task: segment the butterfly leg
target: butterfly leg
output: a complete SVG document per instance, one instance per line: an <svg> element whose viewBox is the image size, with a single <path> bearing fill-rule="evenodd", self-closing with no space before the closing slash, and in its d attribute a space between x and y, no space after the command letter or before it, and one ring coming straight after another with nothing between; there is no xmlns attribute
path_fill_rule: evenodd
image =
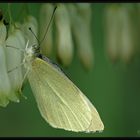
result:
<svg viewBox="0 0 140 140"><path fill-rule="evenodd" d="M15 46L6 45L6 47L12 48L18 50L22 52L24 52L26 51L20 48L14 47Z"/></svg>
<svg viewBox="0 0 140 140"><path fill-rule="evenodd" d="M8 74L9 73L17 69L23 65L25 63L21 63L21 64L15 67L10 70L8 70Z"/></svg>

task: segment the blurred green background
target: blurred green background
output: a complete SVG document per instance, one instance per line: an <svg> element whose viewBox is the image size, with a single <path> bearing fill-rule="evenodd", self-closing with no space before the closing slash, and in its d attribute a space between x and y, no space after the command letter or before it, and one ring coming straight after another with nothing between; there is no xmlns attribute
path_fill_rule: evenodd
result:
<svg viewBox="0 0 140 140"><path fill-rule="evenodd" d="M92 3L93 18L92 25L95 60L93 69L89 72L86 72L81 65L78 58L76 52L72 63L68 69L64 68L64 70L73 82L79 87L95 106L99 113L105 126L105 130L101 133L76 133L63 130L59 129L52 128L41 116L38 109L34 98L32 92L28 83L27 82L24 89L24 93L27 99L21 98L21 102L19 104L15 103L11 103L5 108L0 108L0 136L40 136L38 137L45 136L61 137L65 136L86 137L116 137L133 136L140 137L140 109L137 108L140 106L140 57L136 56L135 60L131 63L127 65L120 63L113 64L105 52L105 48L103 40L103 11L106 4L96 3ZM40 4L32 3L33 4L28 3L29 7L31 13L38 18ZM13 15L18 12L20 8L20 4L12 4L12 9ZM7 8L7 4L0 4L0 8L6 10Z"/></svg>

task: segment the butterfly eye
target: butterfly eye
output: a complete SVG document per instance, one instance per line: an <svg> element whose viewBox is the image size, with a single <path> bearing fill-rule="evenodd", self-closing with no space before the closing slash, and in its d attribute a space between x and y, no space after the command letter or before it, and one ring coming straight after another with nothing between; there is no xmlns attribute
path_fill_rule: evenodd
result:
<svg viewBox="0 0 140 140"><path fill-rule="evenodd" d="M33 53L38 53L39 51L39 46L35 44L34 44L32 48L32 50L35 52Z"/></svg>
<svg viewBox="0 0 140 140"><path fill-rule="evenodd" d="M31 46L33 47L31 48L36 49L37 47L37 45L35 44Z"/></svg>

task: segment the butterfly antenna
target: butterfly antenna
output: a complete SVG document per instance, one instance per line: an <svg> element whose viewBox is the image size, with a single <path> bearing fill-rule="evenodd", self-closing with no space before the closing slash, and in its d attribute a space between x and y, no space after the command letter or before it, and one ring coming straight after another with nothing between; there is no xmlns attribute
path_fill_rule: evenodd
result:
<svg viewBox="0 0 140 140"><path fill-rule="evenodd" d="M39 44L38 47L39 49L42 42L43 42L47 33L49 28L54 16L55 12L57 8L57 6L56 4L52 14L51 18L47 26L46 32L45 33L41 41L39 41L39 40L35 34L32 30L30 26L29 29L37 40Z"/></svg>
<svg viewBox="0 0 140 140"><path fill-rule="evenodd" d="M48 32L50 25L52 22L55 12L57 8L57 5L55 5L55 7L53 11L52 15L48 24L47 27L46 31L43 38L42 39L40 45L39 43L39 47L43 41L44 41L45 37Z"/></svg>
<svg viewBox="0 0 140 140"><path fill-rule="evenodd" d="M37 40L40 46L40 41L39 40L35 34L32 30L30 26L29 29Z"/></svg>

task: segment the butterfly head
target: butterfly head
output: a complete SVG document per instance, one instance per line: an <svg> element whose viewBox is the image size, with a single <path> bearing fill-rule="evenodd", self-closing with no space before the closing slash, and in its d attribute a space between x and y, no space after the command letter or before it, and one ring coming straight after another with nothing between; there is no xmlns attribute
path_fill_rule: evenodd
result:
<svg viewBox="0 0 140 140"><path fill-rule="evenodd" d="M26 47L24 55L24 60L23 61L25 62L25 66L27 63L27 66L32 63L32 62L35 58L39 56L40 52L40 49L38 45L36 44L30 45L29 47L29 41L27 41Z"/></svg>

